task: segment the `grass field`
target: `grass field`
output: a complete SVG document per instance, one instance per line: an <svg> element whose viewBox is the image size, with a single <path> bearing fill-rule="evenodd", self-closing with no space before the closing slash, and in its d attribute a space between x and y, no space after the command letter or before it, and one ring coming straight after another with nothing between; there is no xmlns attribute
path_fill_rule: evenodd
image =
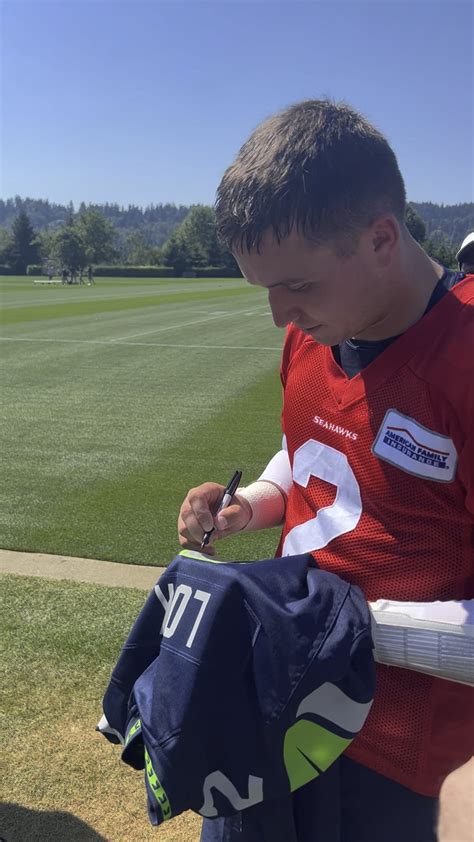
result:
<svg viewBox="0 0 474 842"><path fill-rule="evenodd" d="M239 279L99 279L96 286L38 286L29 278L1 278L2 328L1 340L2 434L2 512L0 516L0 547L149 564L167 564L176 551L176 516L187 488L210 478L224 483L237 467L244 471L243 483L252 481L280 445L278 362L283 333L274 328L265 295ZM273 553L278 535L265 533L236 538L221 545L227 558L264 557Z"/></svg>
<svg viewBox="0 0 474 842"><path fill-rule="evenodd" d="M122 643L144 601L145 594L139 591L64 582L53 582L19 576L3 576L2 581L2 640L5 645L0 668L2 691L2 773L0 777L0 836L8 842L143 842L158 838L149 822L146 807L146 793L142 775L121 763L119 747L111 745L94 730L101 713L101 700ZM198 842L200 822L195 814L187 813L176 818L158 832L161 842Z"/></svg>
<svg viewBox="0 0 474 842"><path fill-rule="evenodd" d="M282 335L273 326L264 294L240 280L151 280L99 279L97 286L35 286L30 278L5 278L1 280L2 500L0 519L0 547L145 564L167 565L177 550L176 517L186 489L209 478L225 483L236 467L244 471L244 482L252 481L280 445L278 364ZM13 842L29 839L127 842L157 837L148 822L143 779L119 761L119 752L93 731L101 712L101 699L119 650L144 599L142 592L6 576L2 580L5 656L2 661L4 695L3 748L7 763L3 777L0 835ZM277 541L276 531L236 538L221 545L220 557L243 559L272 555ZM199 820L187 813L159 832L165 842L192 842L198 838Z"/></svg>

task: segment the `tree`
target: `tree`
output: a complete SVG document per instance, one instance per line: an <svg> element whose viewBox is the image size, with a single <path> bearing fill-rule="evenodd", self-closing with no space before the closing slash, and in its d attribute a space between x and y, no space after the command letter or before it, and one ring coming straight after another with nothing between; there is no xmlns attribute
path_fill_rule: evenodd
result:
<svg viewBox="0 0 474 842"><path fill-rule="evenodd" d="M131 231L126 235L122 249L124 256L125 262L130 265L137 266L143 266L151 263L151 249L145 240L143 232L139 231Z"/></svg>
<svg viewBox="0 0 474 842"><path fill-rule="evenodd" d="M191 210L180 227L183 235L186 239L191 256L193 266L215 265L214 260L219 253L219 247L217 242L215 212L211 207L202 205L196 205Z"/></svg>
<svg viewBox="0 0 474 842"><path fill-rule="evenodd" d="M211 261L210 265L220 267L228 272L232 272L237 277L241 277L242 275L241 271L233 255L229 249L219 243L219 253L215 262Z"/></svg>
<svg viewBox="0 0 474 842"><path fill-rule="evenodd" d="M405 222L408 229L413 238L419 243L423 243L426 237L426 227L422 219L410 205L406 206Z"/></svg>
<svg viewBox="0 0 474 842"><path fill-rule="evenodd" d="M97 264L103 262L113 261L117 255L116 249L114 248L115 230L113 226L100 212L93 209L89 209L80 213L77 222L77 228L82 237L84 245L87 261L90 264Z"/></svg>
<svg viewBox="0 0 474 842"><path fill-rule="evenodd" d="M423 248L428 255L443 266L453 269L457 269L458 266L455 255L455 250L445 242L435 242L430 239L423 242Z"/></svg>
<svg viewBox="0 0 474 842"><path fill-rule="evenodd" d="M10 232L3 228L0 228L0 265L10 264L11 257L13 253L13 238Z"/></svg>
<svg viewBox="0 0 474 842"><path fill-rule="evenodd" d="M161 266L163 262L162 249L158 246L150 246L149 255L150 264L156 266Z"/></svg>
<svg viewBox="0 0 474 842"><path fill-rule="evenodd" d="M55 232L45 230L38 233L37 240L39 251L39 261L44 264L49 262L52 258L54 260L55 240L56 235Z"/></svg>
<svg viewBox="0 0 474 842"><path fill-rule="evenodd" d="M193 262L190 248L180 226L173 232L168 240L163 247L162 252L165 265L173 267L177 276L181 276L185 270L192 268Z"/></svg>
<svg viewBox="0 0 474 842"><path fill-rule="evenodd" d="M26 273L27 264L35 264L38 260L39 251L35 232L28 216L25 211L21 210L14 222L12 228L13 243L9 262L14 269L20 274Z"/></svg>
<svg viewBox="0 0 474 842"><path fill-rule="evenodd" d="M179 275L186 269L208 266L220 267L230 269L238 275L238 268L231 254L219 242L217 236L215 213L212 207L201 205L197 205L192 208L182 224L175 229L163 248L163 256L168 265L173 265Z"/></svg>
<svg viewBox="0 0 474 842"><path fill-rule="evenodd" d="M54 253L63 268L66 268L73 276L82 269L84 269L88 262L85 245L82 233L76 225L68 225L62 227L54 236Z"/></svg>

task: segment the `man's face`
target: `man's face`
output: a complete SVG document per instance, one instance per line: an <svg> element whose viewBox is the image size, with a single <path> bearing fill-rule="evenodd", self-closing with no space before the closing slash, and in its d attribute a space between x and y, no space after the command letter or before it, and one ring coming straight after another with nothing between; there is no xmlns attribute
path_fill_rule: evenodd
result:
<svg viewBox="0 0 474 842"><path fill-rule="evenodd" d="M266 288L275 325L281 328L292 322L322 345L334 345L352 337L379 339L377 326L385 320L391 305L389 290L374 254L374 244L369 230L362 234L355 252L351 257L339 257L331 246L315 246L294 229L291 234L279 243L270 234L265 237L258 253L254 251L234 252L234 256L248 282Z"/></svg>

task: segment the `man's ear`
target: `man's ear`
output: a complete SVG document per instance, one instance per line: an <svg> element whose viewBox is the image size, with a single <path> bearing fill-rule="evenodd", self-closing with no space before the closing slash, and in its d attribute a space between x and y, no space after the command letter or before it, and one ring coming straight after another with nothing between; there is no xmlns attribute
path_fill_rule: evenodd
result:
<svg viewBox="0 0 474 842"><path fill-rule="evenodd" d="M388 265L392 259L394 250L398 244L401 236L400 226L395 217L391 216L380 217L376 219L370 227L371 248L377 255L378 261L384 265Z"/></svg>

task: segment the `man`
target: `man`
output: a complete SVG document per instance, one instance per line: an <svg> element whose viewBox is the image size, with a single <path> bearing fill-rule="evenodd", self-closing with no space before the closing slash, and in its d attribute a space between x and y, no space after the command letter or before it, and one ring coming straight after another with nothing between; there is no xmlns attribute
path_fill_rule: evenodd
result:
<svg viewBox="0 0 474 842"><path fill-rule="evenodd" d="M283 525L277 556L312 551L319 565L360 586L367 599L426 602L472 599L474 515L474 278L445 270L430 259L410 235L405 225L405 189L394 154L384 136L348 106L325 101L306 101L289 108L257 127L221 180L216 207L219 235L232 251L248 282L266 288L275 324L287 329L282 361L284 445L255 483L239 492L231 505L214 519L211 514L222 495L222 486L208 482L189 492L180 510L179 537L184 546L198 548L204 532L215 526L217 539L244 529ZM379 665L375 702L362 732L338 765L293 796L299 842L393 842L402 838L416 842L434 841L439 789L445 776L470 758L472 695L468 687L410 671ZM225 821L205 822L202 840L247 840L252 838Z"/></svg>
<svg viewBox="0 0 474 842"><path fill-rule="evenodd" d="M461 272L468 274L474 273L474 232L472 232L466 236L456 256L458 263Z"/></svg>

